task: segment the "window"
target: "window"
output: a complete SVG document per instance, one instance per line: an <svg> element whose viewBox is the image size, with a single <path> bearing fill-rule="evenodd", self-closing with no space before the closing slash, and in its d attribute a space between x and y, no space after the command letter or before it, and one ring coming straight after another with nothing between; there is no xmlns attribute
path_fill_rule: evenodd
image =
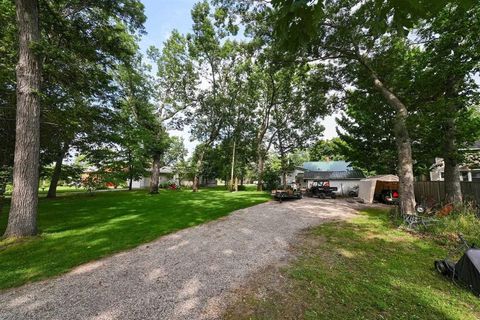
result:
<svg viewBox="0 0 480 320"><path fill-rule="evenodd" d="M480 182L480 171L473 171L472 174L472 181L476 182Z"/></svg>
<svg viewBox="0 0 480 320"><path fill-rule="evenodd" d="M444 178L444 174L445 176L444 172L440 172L440 177L443 181Z"/></svg>
<svg viewBox="0 0 480 320"><path fill-rule="evenodd" d="M468 172L460 172L461 178L462 176L462 181L469 181L468 176Z"/></svg>

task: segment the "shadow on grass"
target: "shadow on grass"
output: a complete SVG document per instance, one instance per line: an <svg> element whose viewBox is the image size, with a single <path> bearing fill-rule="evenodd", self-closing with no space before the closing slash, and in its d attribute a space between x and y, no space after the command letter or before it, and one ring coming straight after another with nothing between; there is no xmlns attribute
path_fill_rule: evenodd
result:
<svg viewBox="0 0 480 320"><path fill-rule="evenodd" d="M253 289L254 293L242 298L239 306L232 307L228 314L230 318L281 319L299 318L312 319L478 319L480 315L480 300L467 290L458 287L437 274L433 267L433 261L443 256L446 252L437 246L434 242L414 236L400 230L392 228L385 212L380 210L372 210L349 222L336 222L323 225L310 231L297 249L299 255L298 260L284 271L288 275L287 282L280 287L267 289L269 284ZM269 292L268 297L258 298L258 292Z"/></svg>
<svg viewBox="0 0 480 320"><path fill-rule="evenodd" d="M97 193L93 196L86 194L69 195L54 200L42 199L39 204L39 222L40 236L13 244L0 241L0 289L21 285L26 282L44 278L65 272L78 265L155 239L160 236L185 228L216 219L235 210L267 201L269 197L266 193L248 192L233 193L217 190L202 190L196 194L188 190L180 191L165 191L157 195L151 195L144 191L129 192L125 191ZM7 217L4 215L0 217L0 233L5 230Z"/></svg>

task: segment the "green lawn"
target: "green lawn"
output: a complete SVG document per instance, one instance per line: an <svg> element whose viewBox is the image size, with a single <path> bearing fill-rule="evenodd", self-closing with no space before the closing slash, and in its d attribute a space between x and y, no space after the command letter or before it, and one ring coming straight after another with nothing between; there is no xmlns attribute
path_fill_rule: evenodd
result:
<svg viewBox="0 0 480 320"><path fill-rule="evenodd" d="M98 192L93 196L86 194L77 194L63 195L55 200L41 199L39 206L39 220L40 236L19 243L11 244L0 241L0 288L15 287L30 281L37 280L62 273L78 265L152 240L162 235L219 218L235 210L267 201L270 197L265 193L250 191L232 193L217 189L205 189L195 194L189 190L175 191L163 190L157 195L150 195L145 191ZM7 217L5 213L0 218L0 235L5 230Z"/></svg>
<svg viewBox="0 0 480 320"><path fill-rule="evenodd" d="M227 318L236 319L431 319L480 319L480 299L468 291L453 284L436 273L433 267L433 261L445 255L445 250L429 239L424 239L392 227L384 211L370 210L352 221L328 223L309 231L302 242L295 249L299 257L289 266L278 269L275 275L262 274L246 288L241 298L232 304L227 314Z"/></svg>
<svg viewBox="0 0 480 320"><path fill-rule="evenodd" d="M88 191L83 187L79 187L79 188L72 186L58 186L57 189L57 195L67 193L84 193ZM43 196L47 194L49 186L45 185L46 186L40 186L39 189L39 194ZM6 190L5 194L7 197L11 196L12 190L13 190L13 186L8 184ZM114 189L107 189L110 191L114 191Z"/></svg>

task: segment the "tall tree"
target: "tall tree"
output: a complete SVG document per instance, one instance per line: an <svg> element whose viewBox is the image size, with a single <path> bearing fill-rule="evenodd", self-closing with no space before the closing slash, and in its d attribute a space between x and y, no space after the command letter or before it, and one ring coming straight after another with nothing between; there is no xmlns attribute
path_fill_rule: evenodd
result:
<svg viewBox="0 0 480 320"><path fill-rule="evenodd" d="M340 160L344 160L345 158L341 151L341 146L343 142L340 138L333 138L329 140L320 140L315 143L309 150L309 155L310 161L325 161Z"/></svg>
<svg viewBox="0 0 480 320"><path fill-rule="evenodd" d="M39 169L40 131L40 90L42 63L39 52L35 50L35 45L40 41L39 14L38 1L24 0L15 0L19 45L19 56L17 66L17 103L15 145L12 201L5 237L21 237L35 235L37 231L37 213Z"/></svg>
<svg viewBox="0 0 480 320"><path fill-rule="evenodd" d="M480 30L480 6L466 7L453 3L445 6L429 23L424 23L419 26L418 36L424 43L424 49L420 75L417 77L421 83L422 92L420 102L428 106L424 116L433 120L437 127L442 129L443 133L437 141L441 141L439 153L444 157L445 183L447 201L459 204L462 200L460 180L459 164L462 160L462 155L457 149L466 147L478 138L479 130L464 130L474 128L470 123L475 122L469 107L478 103L479 99L478 86L472 77L480 69L480 57L477 53L480 49L480 43L476 35Z"/></svg>

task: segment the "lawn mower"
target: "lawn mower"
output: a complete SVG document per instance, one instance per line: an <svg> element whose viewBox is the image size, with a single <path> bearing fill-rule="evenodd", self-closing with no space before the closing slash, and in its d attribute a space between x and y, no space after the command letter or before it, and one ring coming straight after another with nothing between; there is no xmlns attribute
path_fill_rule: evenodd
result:
<svg viewBox="0 0 480 320"><path fill-rule="evenodd" d="M460 233L458 236L460 243L455 249L450 252L444 260L436 260L434 264L437 271L441 274L450 278L455 283L459 282L466 286L477 295L480 295L480 249L476 248L474 244L470 245L468 243ZM459 255L462 254L461 258L455 263L455 256Z"/></svg>

